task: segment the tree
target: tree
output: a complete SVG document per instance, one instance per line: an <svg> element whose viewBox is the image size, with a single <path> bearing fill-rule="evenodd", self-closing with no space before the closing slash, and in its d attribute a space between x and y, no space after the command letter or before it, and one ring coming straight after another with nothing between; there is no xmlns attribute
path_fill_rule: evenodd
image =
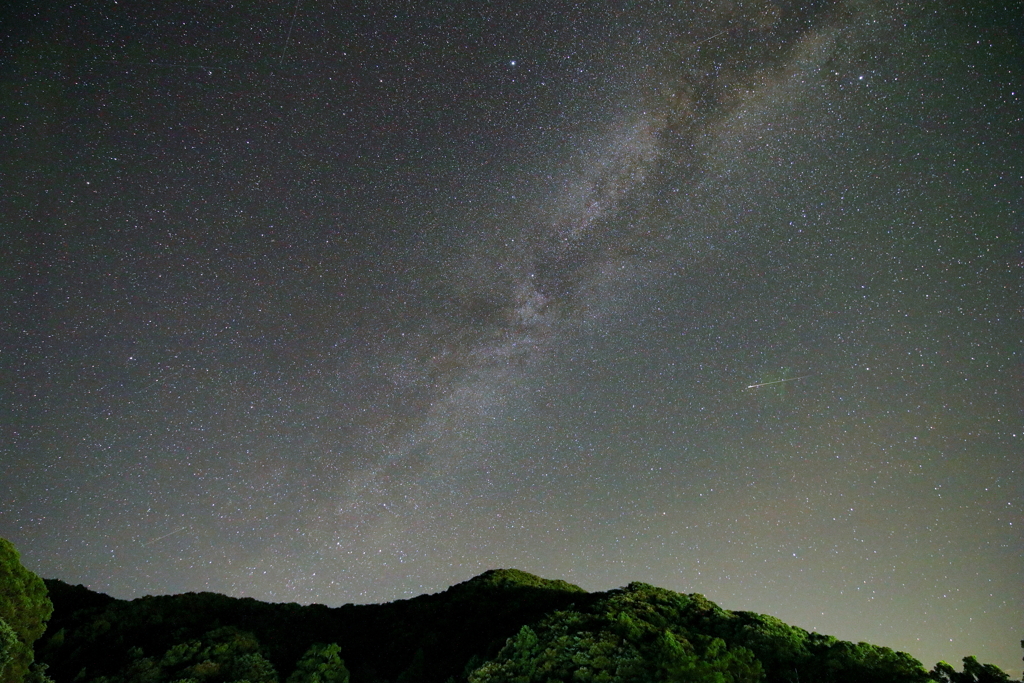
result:
<svg viewBox="0 0 1024 683"><path fill-rule="evenodd" d="M680 616L690 610L701 613L712 613L712 604L699 597L680 596L642 584L632 584L626 590L611 592L609 598L596 605L593 614L567 610L553 612L532 627L524 626L515 637L509 639L496 657L471 672L468 678L470 683L548 683L552 681L572 681L576 683L631 683L637 681L653 683L756 683L764 678L761 665L749 649L736 646L731 647L722 639L690 632L679 623Z"/></svg>
<svg viewBox="0 0 1024 683"><path fill-rule="evenodd" d="M310 647L298 662L295 671L287 678L287 683L349 683L349 673L339 655L340 647L335 643L329 644L317 643Z"/></svg>
<svg viewBox="0 0 1024 683"><path fill-rule="evenodd" d="M273 666L262 654L259 641L253 634L233 626L223 626L207 632L201 641L191 641L177 645L168 650L160 661L160 666L167 671L173 672L172 680L193 680L203 683L224 683L232 681L245 681L249 683L277 683L278 678Z"/></svg>
<svg viewBox="0 0 1024 683"><path fill-rule="evenodd" d="M18 640L17 636L13 629L0 617L0 676L2 676L8 664L13 660L15 647L17 646Z"/></svg>
<svg viewBox="0 0 1024 683"><path fill-rule="evenodd" d="M996 666L991 664L982 664L973 656L963 657L964 672L958 672L949 664L943 661L938 663L930 673L932 680L942 683L1013 683L1008 675Z"/></svg>
<svg viewBox="0 0 1024 683"><path fill-rule="evenodd" d="M32 645L43 634L46 624L53 610L45 585L39 577L21 565L19 553L7 539L0 539L0 620L4 620L16 636L16 641L10 649L10 660L0 673L0 683L21 683L34 659Z"/></svg>

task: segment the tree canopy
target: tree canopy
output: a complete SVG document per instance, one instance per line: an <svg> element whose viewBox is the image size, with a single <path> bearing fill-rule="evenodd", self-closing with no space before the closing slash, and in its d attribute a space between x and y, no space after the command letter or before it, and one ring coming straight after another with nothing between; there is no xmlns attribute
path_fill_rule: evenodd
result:
<svg viewBox="0 0 1024 683"><path fill-rule="evenodd" d="M381 605L307 606L268 603L207 593L120 600L48 579L56 610L38 653L57 683L420 683L657 683L661 682L718 683L1012 683L999 669L967 657L963 673L942 662L931 672L910 655L881 646L849 642L792 626L768 615L723 609L700 594L682 594L641 583L593 594L565 582L546 580L517 570L494 570L439 593Z"/></svg>
<svg viewBox="0 0 1024 683"><path fill-rule="evenodd" d="M19 553L8 540L0 538L0 621L5 623L14 636L13 644L5 629L0 626L0 663L7 659L6 665L0 668L0 683L21 683L34 660L33 644L43 633L53 610L44 581L21 564Z"/></svg>
<svg viewBox="0 0 1024 683"><path fill-rule="evenodd" d="M1013 683L1007 674L994 665L981 663L973 656L963 657L963 672L958 672L949 664L943 661L937 663L931 673L932 680L938 683Z"/></svg>

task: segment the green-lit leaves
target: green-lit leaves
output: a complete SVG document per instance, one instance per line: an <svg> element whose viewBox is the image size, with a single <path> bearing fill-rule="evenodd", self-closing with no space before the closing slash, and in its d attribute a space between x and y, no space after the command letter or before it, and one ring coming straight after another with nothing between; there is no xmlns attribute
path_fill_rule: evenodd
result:
<svg viewBox="0 0 1024 683"><path fill-rule="evenodd" d="M33 643L42 635L53 608L42 580L21 565L19 553L9 541L0 538L0 617L16 636L15 643L7 645L7 662L0 672L0 683L20 683L28 672L33 661Z"/></svg>
<svg viewBox="0 0 1024 683"><path fill-rule="evenodd" d="M721 639L690 633L681 624L683 615L689 612L698 616L719 609L706 601L639 584L632 584L627 590L611 592L607 599L595 605L593 612L559 611L552 613L534 628L524 626L494 659L475 670L469 677L470 683L543 683L561 681L615 683L631 681L683 681L725 683L754 683L761 678L762 670L753 653L743 648L730 647Z"/></svg>
<svg viewBox="0 0 1024 683"><path fill-rule="evenodd" d="M973 656L963 657L963 672L957 672L954 667L944 661L937 663L930 673L931 680L941 683L1014 683L1007 674L994 665L981 663Z"/></svg>
<svg viewBox="0 0 1024 683"><path fill-rule="evenodd" d="M296 665L296 670L287 678L287 683L349 683L349 673L340 656L340 646L335 643L329 644L317 643L310 647Z"/></svg>
<svg viewBox="0 0 1024 683"><path fill-rule="evenodd" d="M131 648L129 663L116 675L92 679L91 683L278 683L277 672L261 651L260 644L254 635L230 625L209 631L199 640L194 639L173 645L160 657L144 657L141 648Z"/></svg>

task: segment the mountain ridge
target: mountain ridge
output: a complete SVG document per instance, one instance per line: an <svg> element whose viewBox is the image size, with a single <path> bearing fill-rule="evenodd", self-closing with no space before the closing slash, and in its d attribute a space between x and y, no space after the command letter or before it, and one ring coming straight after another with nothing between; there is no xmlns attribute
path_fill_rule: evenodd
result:
<svg viewBox="0 0 1024 683"><path fill-rule="evenodd" d="M963 678L948 665L930 672L911 655L867 643L852 643L792 626L765 614L725 610L699 593L684 594L637 582L610 591L590 592L565 581L547 579L516 569L493 569L436 593L381 604L328 606L273 603L206 592L122 600L53 579L45 580L55 609L46 632L37 644L37 654L56 683L339 683L505 683L686 681L716 683L796 683L804 680L831 683L924 683L928 681L1009 683L1009 676Z"/></svg>

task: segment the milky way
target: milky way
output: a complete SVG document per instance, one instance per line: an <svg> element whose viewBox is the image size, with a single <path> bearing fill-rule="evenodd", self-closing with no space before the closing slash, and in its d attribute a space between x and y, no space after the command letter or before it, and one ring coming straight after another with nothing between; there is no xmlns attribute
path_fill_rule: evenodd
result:
<svg viewBox="0 0 1024 683"><path fill-rule="evenodd" d="M726 607L770 613L801 627L905 650L930 664L973 654L1016 672L1022 593L1020 306L1020 17L938 4L714 2L640 7L371 5L346 13L311 0L273 10L120 8L89 4L49 14L26 9L6 41L15 58L2 70L5 192L3 359L4 391L0 528L36 572L122 597L199 590L323 604L383 601L439 590L493 567L515 567L597 590L638 580L707 596Z"/></svg>

